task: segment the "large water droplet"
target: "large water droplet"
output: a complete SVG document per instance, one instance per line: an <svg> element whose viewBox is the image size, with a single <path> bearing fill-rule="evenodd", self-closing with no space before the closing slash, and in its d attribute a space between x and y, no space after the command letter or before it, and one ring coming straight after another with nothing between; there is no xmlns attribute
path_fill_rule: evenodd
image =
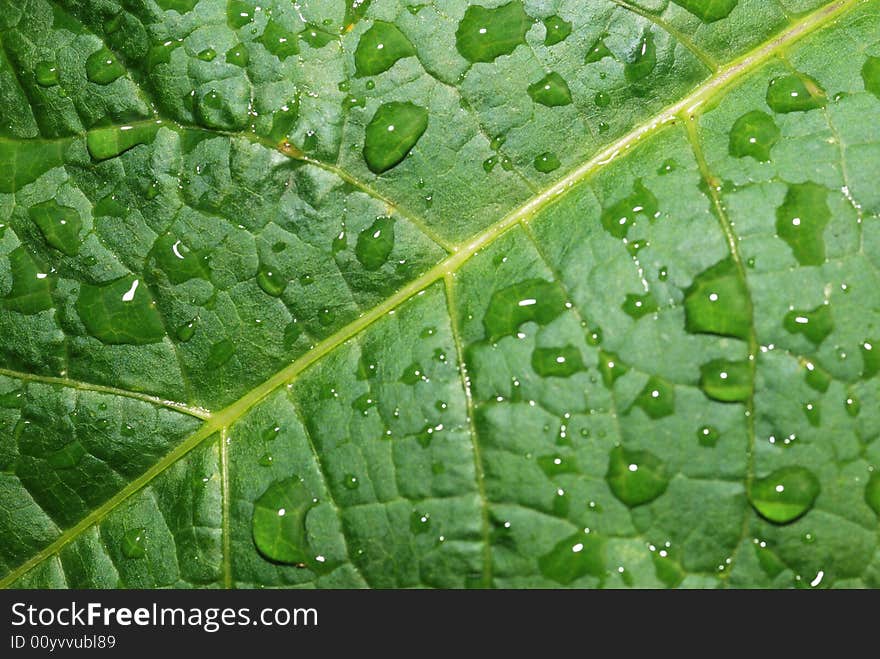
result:
<svg viewBox="0 0 880 659"><path fill-rule="evenodd" d="M714 447L720 439L720 433L715 427L708 425L698 428L697 435L698 441L702 446L709 447Z"/></svg>
<svg viewBox="0 0 880 659"><path fill-rule="evenodd" d="M561 288L555 283L540 279L529 279L497 291L491 297L483 322L487 337L491 342L508 335L514 335L521 325L527 322L535 322L541 325L549 324L565 310L565 297Z"/></svg>
<svg viewBox="0 0 880 659"><path fill-rule="evenodd" d="M565 80L557 72L551 72L540 80L532 84L528 88L528 93L534 102L550 107L564 106L572 103L572 98L570 90Z"/></svg>
<svg viewBox="0 0 880 659"><path fill-rule="evenodd" d="M534 161L534 166L537 171L543 173L550 173L561 167L561 162L555 154L550 152L546 152L537 156Z"/></svg>
<svg viewBox="0 0 880 659"><path fill-rule="evenodd" d="M603 227L615 238L625 238L639 216L651 221L657 218L659 212L657 198L643 185L641 180L637 180L634 184L632 194L615 203L603 211L602 218Z"/></svg>
<svg viewBox="0 0 880 659"><path fill-rule="evenodd" d="M597 534L581 531L561 541L549 552L538 559L539 567L544 577L563 585L568 585L581 578L588 575L601 577L605 574L604 542Z"/></svg>
<svg viewBox="0 0 880 659"><path fill-rule="evenodd" d="M631 83L637 82L646 78L654 71L657 63L656 52L656 48L653 35L648 31L642 37L627 59L624 70L626 79Z"/></svg>
<svg viewBox="0 0 880 659"><path fill-rule="evenodd" d="M865 501L878 517L880 517L880 471L875 470L871 475L866 486L865 493Z"/></svg>
<svg viewBox="0 0 880 659"><path fill-rule="evenodd" d="M639 407L651 418L655 420L669 416L674 413L675 399L675 390L673 385L660 377L652 376L632 404Z"/></svg>
<svg viewBox="0 0 880 659"><path fill-rule="evenodd" d="M101 285L83 284L76 303L76 310L83 324L91 335L108 344L132 344L139 345L159 342L164 338L165 333L162 320L149 293L140 280L129 275Z"/></svg>
<svg viewBox="0 0 880 659"><path fill-rule="evenodd" d="M36 65L34 73L37 83L44 87L50 87L58 84L59 80L59 75L57 65L53 62L43 61Z"/></svg>
<svg viewBox="0 0 880 659"><path fill-rule="evenodd" d="M634 294L627 295L624 302L621 306L621 309L634 320L638 320L643 317L658 311L659 307L653 295L649 293L640 295Z"/></svg>
<svg viewBox="0 0 880 659"><path fill-rule="evenodd" d="M699 18L705 23L711 23L727 17L738 4L738 0L673 0L674 3L684 8Z"/></svg>
<svg viewBox="0 0 880 659"><path fill-rule="evenodd" d="M557 348L549 347L540 347L533 350L531 361L532 367L538 375L546 377L568 377L579 371L585 370L580 352L577 348L571 345Z"/></svg>
<svg viewBox="0 0 880 659"><path fill-rule="evenodd" d="M766 99L768 105L777 113L804 112L825 107L827 103L826 93L814 79L804 74L793 74L773 79L769 84Z"/></svg>
<svg viewBox="0 0 880 659"><path fill-rule="evenodd" d="M280 297L286 289L288 284L288 279L285 277L274 268L265 264L261 264L256 277L259 287L267 294L274 297Z"/></svg>
<svg viewBox="0 0 880 659"><path fill-rule="evenodd" d="M729 152L732 156L740 158L751 157L760 162L769 162L772 148L780 140L781 132L772 117L764 112L755 110L742 116L734 123L730 133Z"/></svg>
<svg viewBox="0 0 880 659"><path fill-rule="evenodd" d="M820 485L814 474L805 468L797 466L789 466L777 470L765 478L754 481L749 489L749 499L754 508L765 518L774 523L785 524L793 521L804 515L812 506L820 491Z"/></svg>
<svg viewBox="0 0 880 659"><path fill-rule="evenodd" d="M306 528L306 517L309 511L315 504L314 499L300 479L296 476L273 483L254 503L254 510L252 522L252 534L258 550L268 559L285 564L299 564L308 562L314 553L310 549Z"/></svg>
<svg viewBox="0 0 880 659"><path fill-rule="evenodd" d="M230 48L225 54L225 60L229 63L241 67L246 67L248 64L250 59L248 50L244 44L239 43Z"/></svg>
<svg viewBox="0 0 880 659"><path fill-rule="evenodd" d="M530 17L526 14L521 0L515 0L496 8L488 8L476 5L469 6L456 30L456 46L459 53L470 62L493 62L497 57L512 53L517 46L525 43L525 36L532 24Z"/></svg>
<svg viewBox="0 0 880 659"><path fill-rule="evenodd" d="M378 217L371 226L360 232L356 243L355 252L357 259L366 270L371 271L379 270L388 260L395 245L394 219L389 217Z"/></svg>
<svg viewBox="0 0 880 659"><path fill-rule="evenodd" d="M867 91L880 98L880 57L868 57L861 71L862 78Z"/></svg>
<svg viewBox="0 0 880 659"><path fill-rule="evenodd" d="M270 19L267 23L261 36L255 40L264 45L267 50L281 60L285 60L291 56L299 53L299 49L298 40L295 35L288 31L279 23L274 20Z"/></svg>
<svg viewBox="0 0 880 659"><path fill-rule="evenodd" d="M12 278L12 288L2 301L7 309L27 315L31 315L53 308L53 301L51 295L53 284L53 280L46 271L40 268L24 247L20 246L14 249L8 256Z"/></svg>
<svg viewBox="0 0 880 659"><path fill-rule="evenodd" d="M67 469L75 467L87 453L86 450L79 441L73 441L52 453L47 458L47 463L52 467L56 469Z"/></svg>
<svg viewBox="0 0 880 659"><path fill-rule="evenodd" d="M392 102L381 105L367 126L363 154L369 169L376 174L384 173L402 162L424 133L428 125L428 112L424 108L409 102Z"/></svg>
<svg viewBox="0 0 880 659"><path fill-rule="evenodd" d="M616 354L600 350L599 355L599 369L602 376L603 382L608 389L612 388L616 380L627 373L629 369L620 359Z"/></svg>
<svg viewBox="0 0 880 659"><path fill-rule="evenodd" d="M88 132L86 142L90 155L96 160L102 160L118 156L136 146L150 143L154 140L159 128L158 122L135 125L117 126L93 129Z"/></svg>
<svg viewBox="0 0 880 659"><path fill-rule="evenodd" d="M134 528L127 531L123 536L121 546L122 553L126 558L133 559L145 557L146 551L146 528Z"/></svg>
<svg viewBox="0 0 880 659"><path fill-rule="evenodd" d="M833 322L830 305L824 304L811 311L793 310L787 313L783 322L784 328L790 333L803 335L816 345L821 344L833 330Z"/></svg>
<svg viewBox="0 0 880 659"><path fill-rule="evenodd" d="M87 59L85 64L87 77L92 82L103 85L109 84L125 74L125 68L111 51L105 47L91 54Z"/></svg>
<svg viewBox="0 0 880 659"><path fill-rule="evenodd" d="M559 43L565 40L572 32L572 24L557 15L553 15L543 19L543 24L545 28L545 33L544 46L551 46Z"/></svg>
<svg viewBox="0 0 880 659"><path fill-rule="evenodd" d="M685 292L686 331L693 333L703 333L734 337L746 340L750 337L752 322L752 306L745 282L732 259L728 258L711 267L696 277L691 285Z"/></svg>
<svg viewBox="0 0 880 659"><path fill-rule="evenodd" d="M208 253L201 250L191 250L181 239L169 234L163 234L156 241L148 256L148 264L162 272L172 284L180 284L193 279L210 280L210 271L208 265Z"/></svg>
<svg viewBox="0 0 880 659"><path fill-rule="evenodd" d="M355 53L356 76L368 76L377 75L388 70L400 59L416 55L416 51L409 39L393 24L382 21L376 21L360 38Z"/></svg>
<svg viewBox="0 0 880 659"><path fill-rule="evenodd" d="M784 203L777 210L776 232L787 243L801 265L822 265L825 261L825 252L824 231L830 220L831 214L827 201L828 190L820 185L809 183L790 185Z"/></svg>
<svg viewBox="0 0 880 659"><path fill-rule="evenodd" d="M607 57L613 57L612 52L607 47L603 40L600 37L589 49L585 57L585 64L589 64L600 61Z"/></svg>
<svg viewBox="0 0 880 659"><path fill-rule="evenodd" d="M880 341L874 339L870 339L862 342L860 349L862 357L863 365L861 376L863 380L867 380L873 378L880 370Z"/></svg>
<svg viewBox="0 0 880 659"><path fill-rule="evenodd" d="M616 447L611 451L606 479L610 488L615 496L626 505L633 507L651 502L664 493L670 481L664 465L660 459L648 451L632 450Z"/></svg>
<svg viewBox="0 0 880 659"><path fill-rule="evenodd" d="M28 211L30 217L38 227L49 245L69 256L73 256L77 254L80 248L80 239L79 235L82 228L82 223L78 211L72 208L60 205L53 198L45 202L31 206Z"/></svg>
<svg viewBox="0 0 880 659"><path fill-rule="evenodd" d="M751 367L749 361L729 361L718 359L707 363L701 366L700 387L709 398L723 402L747 402L751 397L753 390L753 380Z"/></svg>

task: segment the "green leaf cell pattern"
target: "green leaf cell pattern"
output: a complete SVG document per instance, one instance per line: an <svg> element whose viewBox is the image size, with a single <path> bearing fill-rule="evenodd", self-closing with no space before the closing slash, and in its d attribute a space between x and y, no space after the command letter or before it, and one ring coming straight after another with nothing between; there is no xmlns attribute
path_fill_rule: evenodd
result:
<svg viewBox="0 0 880 659"><path fill-rule="evenodd" d="M304 0L299 2L35 0L4 5L0 24L0 501L0 586L23 588L409 588L695 588L880 587L880 136L880 3L876 0L675 0L671 2L470 0L405 5L394 0Z"/></svg>

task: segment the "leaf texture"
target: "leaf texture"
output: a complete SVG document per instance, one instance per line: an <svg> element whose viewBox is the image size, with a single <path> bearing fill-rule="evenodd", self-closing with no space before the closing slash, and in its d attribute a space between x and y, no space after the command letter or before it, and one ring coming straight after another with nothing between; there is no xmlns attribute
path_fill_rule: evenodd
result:
<svg viewBox="0 0 880 659"><path fill-rule="evenodd" d="M876 0L589 0L372 1L114 0L0 0L0 585L7 587L442 587L880 587L880 230L880 3Z"/></svg>

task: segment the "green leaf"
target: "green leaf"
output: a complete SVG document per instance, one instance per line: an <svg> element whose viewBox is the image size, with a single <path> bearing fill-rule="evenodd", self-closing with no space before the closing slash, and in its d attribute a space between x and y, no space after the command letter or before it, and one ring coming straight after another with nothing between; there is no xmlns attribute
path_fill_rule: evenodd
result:
<svg viewBox="0 0 880 659"><path fill-rule="evenodd" d="M280 2L167 0L141 3L35 0L0 11L0 505L0 587L150 587L880 587L880 191L880 0L788 0L535 2L486 0L401 5L393 0Z"/></svg>

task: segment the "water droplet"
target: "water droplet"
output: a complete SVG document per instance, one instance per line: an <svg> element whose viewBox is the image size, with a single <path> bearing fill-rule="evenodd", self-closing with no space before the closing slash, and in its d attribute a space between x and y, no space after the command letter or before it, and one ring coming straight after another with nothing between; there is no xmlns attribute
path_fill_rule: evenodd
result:
<svg viewBox="0 0 880 659"><path fill-rule="evenodd" d="M172 284L181 284L192 279L210 280L210 270L208 266L208 252L201 250L192 250L179 238L170 234L163 234L156 241L148 256L148 265L161 271Z"/></svg>
<svg viewBox="0 0 880 659"><path fill-rule="evenodd" d="M777 113L804 112L825 107L827 103L827 97L825 92L819 84L812 78L803 74L793 74L773 79L769 84L766 99L768 105Z"/></svg>
<svg viewBox="0 0 880 659"><path fill-rule="evenodd" d="M195 5L197 4L198 0L156 0L157 4L164 10L174 10L181 14L184 14L192 10Z"/></svg>
<svg viewBox="0 0 880 659"><path fill-rule="evenodd" d="M553 15L543 19L543 24L545 28L545 33L544 46L550 46L555 45L565 40L572 33L572 24L557 15Z"/></svg>
<svg viewBox="0 0 880 659"><path fill-rule="evenodd" d="M557 348L550 347L542 348L537 348L533 351L531 361L532 367L537 374L544 377L568 377L579 371L585 370L579 350L571 345Z"/></svg>
<svg viewBox="0 0 880 659"><path fill-rule="evenodd" d="M211 370L219 368L225 364L231 359L235 352L235 347L231 340L224 339L213 344L210 349L205 364L207 370Z"/></svg>
<svg viewBox="0 0 880 659"><path fill-rule="evenodd" d="M319 49L324 47L338 38L335 35L312 23L308 23L303 31L299 32L299 37L311 47L315 49Z"/></svg>
<svg viewBox="0 0 880 659"><path fill-rule="evenodd" d="M367 126L363 155L370 170L377 174L384 173L401 163L424 133L428 125L428 112L424 108L409 102L392 102L381 105Z"/></svg>
<svg viewBox="0 0 880 659"><path fill-rule="evenodd" d="M725 18L731 13L738 3L738 0L711 0L707 2L706 0L673 0L674 3L684 8L699 18L705 23L711 23Z"/></svg>
<svg viewBox="0 0 880 659"><path fill-rule="evenodd" d="M400 59L416 55L416 51L409 39L393 24L382 21L376 21L360 38L354 55L356 75L360 77L378 75L388 70Z"/></svg>
<svg viewBox="0 0 880 659"><path fill-rule="evenodd" d="M604 541L595 534L581 531L560 541L552 550L538 559L539 568L544 577L562 585L568 585L585 576L601 577L605 574Z"/></svg>
<svg viewBox="0 0 880 659"><path fill-rule="evenodd" d="M40 268L24 247L20 246L16 248L8 255L12 277L12 288L2 301L7 309L27 315L31 315L53 308L53 301L51 295L53 284L53 280L44 269Z"/></svg>
<svg viewBox="0 0 880 659"><path fill-rule="evenodd" d="M634 401L633 406L638 406L651 418L656 420L674 414L675 398L674 386L665 380L656 376L652 376Z"/></svg>
<svg viewBox="0 0 880 659"><path fill-rule="evenodd" d="M72 208L60 205L54 199L31 206L28 211L29 216L38 227L49 245L69 256L74 256L80 251L80 240L79 235L82 228L82 222L78 211Z"/></svg>
<svg viewBox="0 0 880 659"><path fill-rule="evenodd" d="M650 221L656 219L659 213L657 198L643 185L641 180L637 180L634 184L632 194L622 199L603 211L602 222L606 230L613 236L621 239L626 237L631 227L635 225L637 218L641 216Z"/></svg>
<svg viewBox="0 0 880 659"><path fill-rule="evenodd" d="M286 30L281 24L271 18L267 23L261 36L256 39L261 44L271 53L283 61L291 56L299 53L299 49L298 40L295 35Z"/></svg>
<svg viewBox="0 0 880 659"><path fill-rule="evenodd" d="M797 466L789 466L776 470L767 477L754 481L749 489L749 499L754 508L765 518L777 524L786 524L803 516L812 506L820 491L820 485L814 474L805 468Z"/></svg>
<svg viewBox="0 0 880 659"><path fill-rule="evenodd" d="M816 401L810 401L803 404L802 408L809 424L814 427L819 427L821 423L821 413L820 404Z"/></svg>
<svg viewBox="0 0 880 659"><path fill-rule="evenodd" d="M550 173L558 169L561 165L561 163L556 155L550 152L546 152L537 156L534 161L534 166L537 171L543 173Z"/></svg>
<svg viewBox="0 0 880 659"><path fill-rule="evenodd" d="M142 527L128 530L123 536L121 548L122 552L125 557L130 559L143 558L146 553L146 529Z"/></svg>
<svg viewBox="0 0 880 659"><path fill-rule="evenodd" d="M819 366L811 362L805 363L805 380L808 386L815 390L823 393L828 391L832 380L831 375L825 370Z"/></svg>
<svg viewBox="0 0 880 659"><path fill-rule="evenodd" d="M149 124L118 126L102 128L96 128L89 131L86 138L87 147L91 156L96 160L102 160L115 157L139 145L152 143L159 129L159 123L150 123Z"/></svg>
<svg viewBox="0 0 880 659"><path fill-rule="evenodd" d="M525 36L532 24L530 17L525 13L521 0L515 0L496 8L489 8L472 5L468 7L456 30L456 46L459 53L470 62L493 62L497 57L512 53L518 45L525 44Z"/></svg>
<svg viewBox="0 0 880 659"><path fill-rule="evenodd" d="M358 478L353 474L346 474L343 479L343 484L346 489L350 490L354 490L358 488L360 484Z"/></svg>
<svg viewBox="0 0 880 659"><path fill-rule="evenodd" d="M249 62L249 53L245 45L240 42L229 49L225 54L225 58L226 62L240 67L246 67Z"/></svg>
<svg viewBox="0 0 880 659"><path fill-rule="evenodd" d="M711 267L696 277L691 285L685 292L686 331L693 333L701 333L735 337L745 340L749 339L752 323L752 307L748 291L745 283L732 259L728 258Z"/></svg>
<svg viewBox="0 0 880 659"><path fill-rule="evenodd" d="M880 340L869 339L862 342L860 348L863 362L863 366L861 375L862 379L867 380L873 378L880 370Z"/></svg>
<svg viewBox="0 0 880 659"><path fill-rule="evenodd" d="M270 453L266 451L258 460L258 465L265 467L270 467L274 462L274 456Z"/></svg>
<svg viewBox="0 0 880 659"><path fill-rule="evenodd" d="M801 265L822 265L825 261L825 252L824 231L831 217L831 213L827 201L828 190L820 185L810 182L802 184L790 185L784 203L777 210L776 232L788 244Z"/></svg>
<svg viewBox="0 0 880 659"><path fill-rule="evenodd" d="M265 264L261 264L256 277L259 287L267 294L274 297L280 297L286 289L288 284L288 279L275 269Z"/></svg>
<svg viewBox="0 0 880 659"><path fill-rule="evenodd" d="M410 518L410 528L411 532L418 535L426 533L431 529L431 519L430 514L417 511L413 511Z"/></svg>
<svg viewBox="0 0 880 659"><path fill-rule="evenodd" d="M700 444L705 447L714 447L720 439L720 433L714 426L706 425L698 429L697 433L697 437Z"/></svg>
<svg viewBox="0 0 880 659"><path fill-rule="evenodd" d="M850 392L847 396L845 400L845 408L848 415L852 417L857 417L861 410L861 404L857 396Z"/></svg>
<svg viewBox="0 0 880 659"><path fill-rule="evenodd" d="M657 312L659 307L652 294L648 293L642 295L628 294L621 308L625 313L635 320L637 320L645 316Z"/></svg>
<svg viewBox="0 0 880 659"><path fill-rule="evenodd" d="M371 271L379 270L388 260L395 245L394 219L389 217L378 217L370 227L360 232L356 243L355 252L357 259L366 270Z"/></svg>
<svg viewBox="0 0 880 659"><path fill-rule="evenodd" d="M656 499L666 491L669 481L664 465L661 460L648 451L638 451L628 450L618 446L611 451L606 479L611 490L616 497L627 506L634 507L648 503Z"/></svg>
<svg viewBox="0 0 880 659"><path fill-rule="evenodd" d="M309 545L305 522L308 512L315 504L314 498L307 490L300 478L294 476L274 483L254 502L254 511L252 521L252 534L257 548L263 556L273 561L285 564L307 563L314 555Z"/></svg>
<svg viewBox="0 0 880 659"><path fill-rule="evenodd" d="M734 123L730 133L729 150L730 155L738 158L751 157L760 162L766 162L770 160L771 150L781 138L781 132L772 117L764 112L755 110L742 116Z"/></svg>
<svg viewBox="0 0 880 659"><path fill-rule="evenodd" d="M865 501L878 517L880 517L880 471L875 470L871 475L866 486L865 493Z"/></svg>
<svg viewBox="0 0 880 659"><path fill-rule="evenodd" d="M611 97L609 93L603 92L598 92L594 98L594 102L598 108L604 108L608 107L611 103Z"/></svg>
<svg viewBox="0 0 880 659"><path fill-rule="evenodd" d="M599 369L601 373L603 382L608 389L612 388L616 380L626 374L630 369L625 365L616 354L600 350L599 355Z"/></svg>
<svg viewBox="0 0 880 659"><path fill-rule="evenodd" d="M528 93L534 102L550 107L564 106L572 103L572 99L570 90L565 80L557 72L551 72L540 80L532 84L528 88Z"/></svg>
<svg viewBox="0 0 880 659"><path fill-rule="evenodd" d="M76 309L81 321L89 333L106 344L129 344L140 345L159 342L165 337L163 322L147 289L139 280L129 275L101 285L83 284L76 302Z"/></svg>
<svg viewBox="0 0 880 659"><path fill-rule="evenodd" d="M547 325L565 310L565 297L561 288L555 283L540 279L529 279L494 292L490 300L483 322L487 338L492 342L505 336L515 334L521 325L527 322L533 322L543 325Z"/></svg>
<svg viewBox="0 0 880 659"><path fill-rule="evenodd" d="M867 91L880 98L880 57L868 57L861 71L862 78Z"/></svg>
<svg viewBox="0 0 880 659"><path fill-rule="evenodd" d="M664 176L678 169L678 164L675 160L671 159L666 159L661 165L657 172L659 176Z"/></svg>
<svg viewBox="0 0 880 659"><path fill-rule="evenodd" d="M36 65L34 74L38 84L44 87L50 87L59 84L59 75L57 66L54 62L42 61Z"/></svg>
<svg viewBox="0 0 880 659"><path fill-rule="evenodd" d="M650 32L646 32L642 37L627 59L624 70L627 81L631 83L637 82L646 78L653 72L657 64L656 49L653 36Z"/></svg>
<svg viewBox="0 0 880 659"><path fill-rule="evenodd" d="M700 367L701 376L700 381L700 387L707 397L722 402L747 402L751 397L753 390L753 380L751 367L749 361L728 361L720 359L708 362Z"/></svg>
<svg viewBox="0 0 880 659"><path fill-rule="evenodd" d="M412 385L426 380L425 370L417 363L412 363L405 368L401 375L399 381L405 384Z"/></svg>
<svg viewBox="0 0 880 659"><path fill-rule="evenodd" d="M783 326L790 334L801 334L817 346L822 343L833 330L833 322L830 305L824 304L811 311L793 310L787 313L783 322Z"/></svg>
<svg viewBox="0 0 880 659"><path fill-rule="evenodd" d="M541 456L537 458L537 463L547 477L551 478L558 475L563 474L579 473L578 466L573 458L565 458L559 455L550 455L548 456Z"/></svg>
<svg viewBox="0 0 880 659"><path fill-rule="evenodd" d="M87 453L86 449L77 441L73 441L52 453L47 458L47 462L53 469L67 469L72 468L79 464L82 459Z"/></svg>
<svg viewBox="0 0 880 659"><path fill-rule="evenodd" d="M171 58L172 52L176 49L181 46L182 42L177 40L171 40L151 46L147 54L146 62L148 71L151 71L161 64L168 64Z"/></svg>
<svg viewBox="0 0 880 659"><path fill-rule="evenodd" d="M86 60L85 66L88 79L97 84L106 85L114 81L126 73L125 68L111 51L105 47L91 54Z"/></svg>
<svg viewBox="0 0 880 659"><path fill-rule="evenodd" d="M176 333L178 340L183 343L188 342L195 334L198 319L195 318L179 326Z"/></svg>
<svg viewBox="0 0 880 659"><path fill-rule="evenodd" d="M216 51L212 48L209 47L201 51L197 54L198 59L208 62L213 61L216 57Z"/></svg>
<svg viewBox="0 0 880 659"><path fill-rule="evenodd" d="M607 57L613 57L613 55L607 47L602 39L600 37L589 49L585 57L585 64L589 64L600 61Z"/></svg>

